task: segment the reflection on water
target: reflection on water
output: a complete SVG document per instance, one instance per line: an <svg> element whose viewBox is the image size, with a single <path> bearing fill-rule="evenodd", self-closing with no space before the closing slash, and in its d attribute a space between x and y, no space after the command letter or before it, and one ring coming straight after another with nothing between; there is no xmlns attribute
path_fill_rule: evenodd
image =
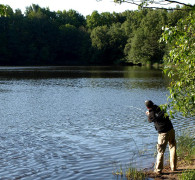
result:
<svg viewBox="0 0 195 180"><path fill-rule="evenodd" d="M144 99L152 99L158 104L166 102L166 81L161 72L157 70L151 70L138 67L61 67L12 68L0 68L0 100L2 105L0 107L0 177L4 179L90 179L117 179L111 174L115 167L121 164L125 165L131 163L135 166L142 168L150 167L154 160L154 153L157 135L152 124L148 123L145 114ZM179 119L179 116L173 123L177 130L189 128L193 132L194 121Z"/></svg>
<svg viewBox="0 0 195 180"><path fill-rule="evenodd" d="M40 78L83 78L115 78L131 78L146 78L157 77L161 78L162 74L158 70L152 69L154 70L149 70L145 68L139 67L112 67L108 66L102 67L97 66L91 67L87 67L83 66L79 67L55 67L51 66L53 67L0 67L0 77L21 78L33 78L31 79Z"/></svg>

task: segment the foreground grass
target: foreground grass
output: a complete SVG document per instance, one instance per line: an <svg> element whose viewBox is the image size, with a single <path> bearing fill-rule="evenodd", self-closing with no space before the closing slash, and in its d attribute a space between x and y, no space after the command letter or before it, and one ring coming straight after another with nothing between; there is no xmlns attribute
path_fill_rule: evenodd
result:
<svg viewBox="0 0 195 180"><path fill-rule="evenodd" d="M195 142L193 137L188 134L190 133L183 132L177 139L177 153L179 162L178 164L184 165L189 165L193 163L195 155ZM195 180L195 169L187 169L180 175L179 176L179 180Z"/></svg>
<svg viewBox="0 0 195 180"><path fill-rule="evenodd" d="M191 171L186 171L182 173L179 177L179 180L195 180L195 170L189 170Z"/></svg>
<svg viewBox="0 0 195 180"><path fill-rule="evenodd" d="M192 160L195 155L195 142L193 137L188 134L190 133L183 132L182 135L178 136L177 139L177 150L178 160L183 163L188 164L190 164Z"/></svg>
<svg viewBox="0 0 195 180"><path fill-rule="evenodd" d="M144 180L146 177L145 173L141 171L138 171L137 169L130 166L125 168L125 169L124 171L121 165L120 169L115 172L113 172L113 175L123 177L125 176L127 180Z"/></svg>

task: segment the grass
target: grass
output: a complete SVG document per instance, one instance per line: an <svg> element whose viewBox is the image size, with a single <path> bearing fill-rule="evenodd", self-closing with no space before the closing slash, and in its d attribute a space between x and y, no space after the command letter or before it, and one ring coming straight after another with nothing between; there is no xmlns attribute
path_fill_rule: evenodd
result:
<svg viewBox="0 0 195 180"><path fill-rule="evenodd" d="M195 156L195 143L194 139L189 133L185 132L184 132L179 136L177 138L177 150L178 160L183 164L191 164L192 161ZM179 180L194 180L195 178L195 170L186 170L179 176Z"/></svg>
<svg viewBox="0 0 195 180"><path fill-rule="evenodd" d="M181 161L186 162L184 163L190 164L190 163L192 159L195 154L195 142L193 137L189 135L189 133L182 132L184 133L178 137L177 138L177 150L178 160Z"/></svg>
<svg viewBox="0 0 195 180"><path fill-rule="evenodd" d="M126 172L126 176L128 180L132 180L130 179L135 180L141 180L145 179L145 174L141 171L139 171L135 168L129 167L127 171Z"/></svg>
<svg viewBox="0 0 195 180"><path fill-rule="evenodd" d="M182 176L179 176L179 180L194 180L195 178L195 170L193 170L187 171L187 170L180 175Z"/></svg>
<svg viewBox="0 0 195 180"><path fill-rule="evenodd" d="M146 177L145 173L141 171L138 171L137 169L130 166L125 168L125 171L122 167L121 165L119 169L120 170L118 170L115 172L113 172L114 175L123 177L124 175L127 179L128 180L144 180Z"/></svg>

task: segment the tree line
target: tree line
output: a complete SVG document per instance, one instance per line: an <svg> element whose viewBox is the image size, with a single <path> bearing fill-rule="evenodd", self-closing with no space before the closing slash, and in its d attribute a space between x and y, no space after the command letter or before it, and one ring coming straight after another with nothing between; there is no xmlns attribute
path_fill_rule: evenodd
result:
<svg viewBox="0 0 195 180"><path fill-rule="evenodd" d="M96 11L85 17L75 10L51 12L49 8L43 8L38 5L33 4L26 8L24 15L19 8L14 12L10 6L6 5L0 4L0 65L82 65L114 65L158 63L162 63L162 59L169 51L170 45L163 42L158 42L166 25L175 26L180 19L188 16L190 11L186 11L184 6L181 11L160 10L147 9L132 11L127 11L120 13L114 13L105 12L100 14Z"/></svg>

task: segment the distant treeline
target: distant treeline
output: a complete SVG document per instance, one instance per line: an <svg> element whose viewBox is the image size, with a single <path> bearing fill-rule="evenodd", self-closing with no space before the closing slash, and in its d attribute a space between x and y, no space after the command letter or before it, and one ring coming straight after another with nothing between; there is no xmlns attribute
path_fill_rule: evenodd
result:
<svg viewBox="0 0 195 180"><path fill-rule="evenodd" d="M105 12L100 14L96 11L86 17L73 10L52 12L47 8L42 8L37 5L33 4L26 8L24 15L19 8L14 13L10 6L6 5L0 5L0 65L86 65L110 65L134 63L134 64L161 63L163 57L169 49L168 45L158 42L162 32L162 27L169 25L175 26L178 20L187 16L189 12L184 10L177 11L161 10L155 10L149 9L133 11L126 11L122 13L114 13Z"/></svg>

